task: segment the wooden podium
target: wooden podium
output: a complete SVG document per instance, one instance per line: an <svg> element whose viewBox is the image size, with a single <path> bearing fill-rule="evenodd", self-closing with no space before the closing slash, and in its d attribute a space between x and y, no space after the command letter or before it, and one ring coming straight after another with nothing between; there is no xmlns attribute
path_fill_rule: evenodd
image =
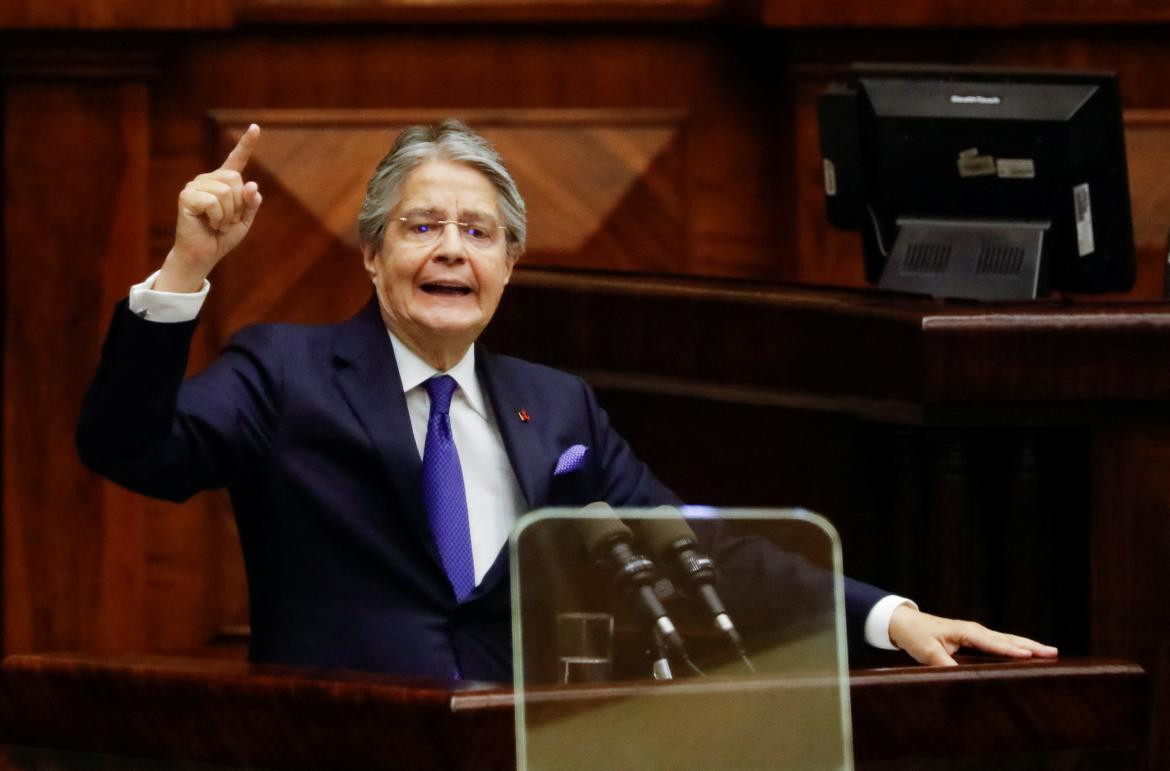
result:
<svg viewBox="0 0 1170 771"><path fill-rule="evenodd" d="M326 673L205 660L67 655L11 656L0 667L0 767L19 769L198 769L228 767L279 769L509 769L515 767L512 690L495 684L451 683L353 673ZM1124 661L1072 660L1068 661L969 664L954 668L898 668L854 671L851 680L855 757L858 768L1103 768L1131 768L1139 761L1145 736L1146 676L1139 666Z"/></svg>
<svg viewBox="0 0 1170 771"><path fill-rule="evenodd" d="M1055 644L1066 654L1136 660L1150 675L1151 768L1170 768L1170 676L1165 641L1170 632L1170 607L1160 591L1170 580L1170 303L1073 297L1012 304L941 301L866 290L519 269L486 337L493 348L582 374L599 392L599 400L642 459L685 501L720 506L803 506L829 517L842 536L845 574L915 599L929 612L967 619Z"/></svg>

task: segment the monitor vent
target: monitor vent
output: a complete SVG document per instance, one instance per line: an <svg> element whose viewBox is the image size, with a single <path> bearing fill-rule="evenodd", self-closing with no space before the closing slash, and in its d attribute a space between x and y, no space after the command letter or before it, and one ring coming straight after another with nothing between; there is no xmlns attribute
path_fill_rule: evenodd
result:
<svg viewBox="0 0 1170 771"><path fill-rule="evenodd" d="M1024 263L1025 249L1019 246L985 246L979 255L975 271L977 275L992 275L1013 276L1018 275Z"/></svg>
<svg viewBox="0 0 1170 771"><path fill-rule="evenodd" d="M951 248L950 244L925 243L919 242L908 245L905 258L902 265L902 273L941 274L946 273L951 253Z"/></svg>

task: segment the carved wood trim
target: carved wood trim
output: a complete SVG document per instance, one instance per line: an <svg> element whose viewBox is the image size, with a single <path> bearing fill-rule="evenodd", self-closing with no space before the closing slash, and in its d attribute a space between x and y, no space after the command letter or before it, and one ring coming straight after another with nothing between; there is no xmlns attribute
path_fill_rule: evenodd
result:
<svg viewBox="0 0 1170 771"><path fill-rule="evenodd" d="M242 24L275 22L302 24L378 22L460 23L479 22L653 22L716 19L727 16L733 0L456 0L440 3L426 0L237 0L236 18Z"/></svg>
<svg viewBox="0 0 1170 771"><path fill-rule="evenodd" d="M410 124L433 123L453 114L466 120L493 142L507 161L528 204L529 240L523 264L568 267L595 265L609 269L652 269L666 272L684 262L691 249L686 157L688 113L680 110L613 109L431 110L213 110L208 114L209 164L216 164L253 120L266 129L248 170L264 190L266 208L244 248L250 255L227 262L218 273L217 301L223 301L222 331L226 333L245 323L269 317L301 321L330 320L360 304L369 290L360 266L354 221L370 175L400 129ZM335 266L347 260L353 269L340 271ZM312 297L304 292L307 284L314 287Z"/></svg>

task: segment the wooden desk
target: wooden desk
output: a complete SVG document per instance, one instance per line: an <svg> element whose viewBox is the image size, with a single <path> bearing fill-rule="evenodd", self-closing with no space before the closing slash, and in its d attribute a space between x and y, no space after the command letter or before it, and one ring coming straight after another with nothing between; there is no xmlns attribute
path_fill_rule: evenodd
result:
<svg viewBox="0 0 1170 771"><path fill-rule="evenodd" d="M491 347L580 373L595 386L614 423L656 473L688 502L727 506L804 506L828 516L842 534L846 573L918 599L925 609L979 621L1059 644L1066 655L1118 656L1140 662L1151 676L1152 768L1170 767L1170 604L1161 596L1170 576L1170 303L1081 300L1009 304L943 302L862 290L519 270L487 336Z"/></svg>
<svg viewBox="0 0 1170 771"><path fill-rule="evenodd" d="M351 673L319 673L261 667L232 662L153 658L46 655L8 657L0 668L0 741L7 744L5 768L43 768L51 760L56 768L118 768L116 760L87 758L88 753L158 759L156 767L185 768L183 762L271 768L454 769L509 769L515 765L511 690L497 685L445 683ZM994 758L997 767L1026 768L1066 767L1111 769L1133 767L1144 740L1145 674L1137 665L1122 661L1075 660L1041 663L988 663L948 669L908 668L856 671L851 678L856 760L859 768L930 767L982 768Z"/></svg>

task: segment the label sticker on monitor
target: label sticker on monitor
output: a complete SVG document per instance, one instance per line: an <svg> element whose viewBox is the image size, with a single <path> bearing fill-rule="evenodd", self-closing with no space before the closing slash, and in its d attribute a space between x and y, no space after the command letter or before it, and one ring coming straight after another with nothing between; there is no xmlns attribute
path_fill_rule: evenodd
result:
<svg viewBox="0 0 1170 771"><path fill-rule="evenodd" d="M971 177L992 176L996 175L996 162L994 156L979 155L977 148L970 148L959 153L957 160L957 165L960 177L967 178Z"/></svg>
<svg viewBox="0 0 1170 771"><path fill-rule="evenodd" d="M835 196L837 193L837 183L835 170L835 166L831 160L827 158L823 158L823 168L825 192L827 196Z"/></svg>
<svg viewBox="0 0 1170 771"><path fill-rule="evenodd" d="M1074 186L1073 191L1078 249L1079 256L1083 257L1095 251L1090 195L1090 189L1088 183Z"/></svg>
<svg viewBox="0 0 1170 771"><path fill-rule="evenodd" d="M1026 158L1000 158L996 160L996 172L998 177L1009 179L1032 179L1036 177L1034 159Z"/></svg>

